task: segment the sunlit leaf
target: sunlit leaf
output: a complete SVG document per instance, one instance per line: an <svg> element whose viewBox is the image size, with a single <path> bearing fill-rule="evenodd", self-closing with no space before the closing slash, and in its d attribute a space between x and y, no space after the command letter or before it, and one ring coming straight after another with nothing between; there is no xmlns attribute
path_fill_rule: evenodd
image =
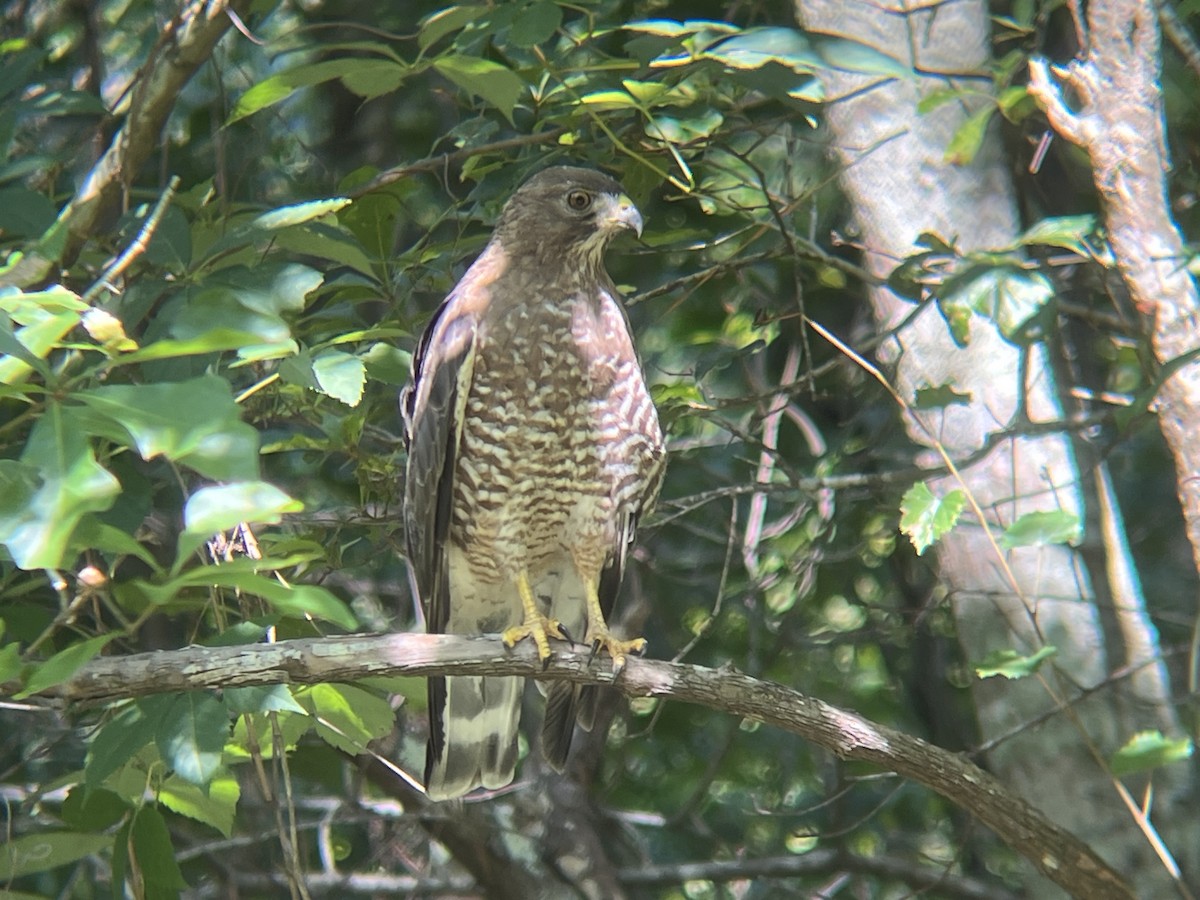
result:
<svg viewBox="0 0 1200 900"><path fill-rule="evenodd" d="M1189 759L1193 755L1194 745L1188 737L1167 738L1158 731L1144 731L1136 734L1115 753L1111 761L1111 767L1114 775L1124 776L1161 767L1168 764Z"/></svg>
<svg viewBox="0 0 1200 900"><path fill-rule="evenodd" d="M956 524L966 504L966 497L963 491L956 489L939 498L934 495L926 483L920 482L911 487L905 494L901 503L900 530L908 536L919 556L930 546L935 543Z"/></svg>
<svg viewBox="0 0 1200 900"><path fill-rule="evenodd" d="M240 788L236 778L227 773L217 775L203 788L177 776L167 777L157 793L158 802L173 812L207 824L227 837L231 834L238 801L240 797Z"/></svg>
<svg viewBox="0 0 1200 900"><path fill-rule="evenodd" d="M1041 220L1022 233L1018 240L1018 244L1055 246L1074 252L1082 256L1091 256L1089 238L1097 232L1097 221L1094 213L1074 216L1051 217Z"/></svg>
<svg viewBox="0 0 1200 900"><path fill-rule="evenodd" d="M1048 644L1031 655L1027 656L1010 649L992 651L974 667L977 677L984 678L1003 676L1012 680L1024 678L1035 673L1044 661L1057 654L1057 647Z"/></svg>
<svg viewBox="0 0 1200 900"><path fill-rule="evenodd" d="M314 358L312 366L316 381L321 391L351 407L357 406L362 396L365 383L365 366L359 358L351 354L335 350L324 350Z"/></svg>
<svg viewBox="0 0 1200 900"><path fill-rule="evenodd" d="M72 292L60 286L54 286L43 291L24 293L14 290L0 290L0 313L4 313L18 327L14 329L5 322L4 341L0 349L0 384L17 384L36 369L45 369L37 362L45 359L52 350L60 346L65 336L81 322L82 315L90 308Z"/></svg>
<svg viewBox="0 0 1200 900"><path fill-rule="evenodd" d="M408 65L392 60L362 60L355 68L341 77L342 84L352 93L365 100L385 95L398 90L413 71Z"/></svg>
<svg viewBox="0 0 1200 900"><path fill-rule="evenodd" d="M99 464L84 432L69 410L52 401L33 427L21 458L21 465L7 461L0 469L0 543L5 544L17 565L23 568L58 568L66 555L74 529L85 514L109 509L120 489L117 479Z"/></svg>
<svg viewBox="0 0 1200 900"><path fill-rule="evenodd" d="M734 33L741 31L739 27L726 22L714 20L693 20L679 21L664 19L651 19L626 23L622 26L625 30L672 37L683 36L703 31L722 31L726 33Z"/></svg>
<svg viewBox="0 0 1200 900"><path fill-rule="evenodd" d="M278 208L257 217L250 223L249 227L262 230L272 231L305 223L340 210L351 202L348 198L337 197L321 200L311 201Z"/></svg>
<svg viewBox="0 0 1200 900"><path fill-rule="evenodd" d="M874 45L850 39L825 35L811 35L813 46L824 67L854 73L899 78L913 78L915 71L908 65Z"/></svg>
<svg viewBox="0 0 1200 900"><path fill-rule="evenodd" d="M390 733L394 725L394 715L388 702L379 696L352 685L334 684L319 684L313 686L297 699L318 718L317 733L335 748L351 754L361 753L369 742Z"/></svg>
<svg viewBox="0 0 1200 900"><path fill-rule="evenodd" d="M1061 509L1047 511L1039 511L1023 514L1004 531L999 540L1000 546L1007 550L1025 546L1037 546L1063 544L1077 545L1082 538L1082 522L1077 514Z"/></svg>
<svg viewBox="0 0 1200 900"><path fill-rule="evenodd" d="M249 481L201 488L191 495L184 508L184 531L180 539L180 553L189 552L215 534L232 528L243 522L270 524L278 522L284 514L301 511L304 505L272 485L264 482Z"/></svg>
<svg viewBox="0 0 1200 900"><path fill-rule="evenodd" d="M952 165L966 166L973 162L983 144L987 128L997 109L989 103L982 106L965 119L955 132L947 146L944 155L944 161Z"/></svg>
<svg viewBox="0 0 1200 900"><path fill-rule="evenodd" d="M511 122L513 110L526 88L525 82L513 71L493 61L464 55L450 55L438 59L434 64L435 69L463 90L479 97L498 110Z"/></svg>

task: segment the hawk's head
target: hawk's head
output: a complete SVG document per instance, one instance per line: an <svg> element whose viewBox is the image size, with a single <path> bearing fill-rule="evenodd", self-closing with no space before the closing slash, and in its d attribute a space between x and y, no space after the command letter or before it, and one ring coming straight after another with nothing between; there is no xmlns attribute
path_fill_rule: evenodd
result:
<svg viewBox="0 0 1200 900"><path fill-rule="evenodd" d="M559 166L546 169L529 178L507 202L494 232L506 249L513 250L522 246L537 245L537 256L545 258L548 252L564 259L585 260L598 264L606 246L621 230L628 229L640 236L643 223L641 215L618 182L598 171L575 167Z"/></svg>

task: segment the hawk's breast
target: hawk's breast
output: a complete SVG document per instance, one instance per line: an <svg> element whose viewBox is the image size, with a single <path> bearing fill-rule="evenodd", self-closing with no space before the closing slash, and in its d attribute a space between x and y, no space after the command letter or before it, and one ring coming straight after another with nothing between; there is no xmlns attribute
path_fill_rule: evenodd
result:
<svg viewBox="0 0 1200 900"><path fill-rule="evenodd" d="M452 501L451 540L464 549L475 577L496 582L522 569L535 576L563 552L598 569L615 542L620 519L640 503L662 449L662 436L624 320L614 298L604 294L598 302L579 298L572 302L515 305L490 322L479 338L472 382L466 402Z"/></svg>

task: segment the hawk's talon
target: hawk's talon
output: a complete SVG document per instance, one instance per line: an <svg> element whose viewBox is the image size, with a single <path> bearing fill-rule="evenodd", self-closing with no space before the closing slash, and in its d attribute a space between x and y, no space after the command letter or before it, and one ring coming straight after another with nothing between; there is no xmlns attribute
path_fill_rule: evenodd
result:
<svg viewBox="0 0 1200 900"><path fill-rule="evenodd" d="M543 664L543 670L547 667L552 654L548 641L550 637L563 640L569 640L560 623L539 613L534 617L528 618L520 625L509 627L501 635L504 644L511 649L521 640L527 637L532 638L537 648L538 655Z"/></svg>
<svg viewBox="0 0 1200 900"><path fill-rule="evenodd" d="M606 629L592 639L592 648L589 662L595 659L601 648L607 651L612 659L612 673L614 677L625 668L627 654L642 655L646 646L646 641L643 637L629 640L620 640L614 637Z"/></svg>

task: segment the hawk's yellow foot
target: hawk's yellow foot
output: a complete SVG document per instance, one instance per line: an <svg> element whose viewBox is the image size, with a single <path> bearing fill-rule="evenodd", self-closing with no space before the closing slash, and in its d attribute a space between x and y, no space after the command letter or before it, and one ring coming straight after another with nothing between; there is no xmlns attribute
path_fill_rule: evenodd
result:
<svg viewBox="0 0 1200 900"><path fill-rule="evenodd" d="M606 623L599 599L597 581L589 579L586 583L587 591L587 631L588 639L592 646L594 655L602 648L608 652L613 661L613 675L619 674L625 665L627 653L640 655L644 650L647 641L643 638L621 640L612 635Z"/></svg>
<svg viewBox="0 0 1200 900"><path fill-rule="evenodd" d="M521 598L524 618L521 624L506 629L502 634L502 641L510 648L525 637L531 637L537 648L539 659L546 663L552 654L548 642L549 637L569 641L571 640L559 622L546 616L538 607L526 573L522 572L517 579L517 587Z"/></svg>
<svg viewBox="0 0 1200 900"><path fill-rule="evenodd" d="M643 638L638 638L627 640L619 640L609 632L607 628L602 625L601 631L589 625L589 634L593 649L593 655L603 649L607 651L613 660L613 675L619 674L626 664L626 656L630 654L641 655L645 648L647 641Z"/></svg>

